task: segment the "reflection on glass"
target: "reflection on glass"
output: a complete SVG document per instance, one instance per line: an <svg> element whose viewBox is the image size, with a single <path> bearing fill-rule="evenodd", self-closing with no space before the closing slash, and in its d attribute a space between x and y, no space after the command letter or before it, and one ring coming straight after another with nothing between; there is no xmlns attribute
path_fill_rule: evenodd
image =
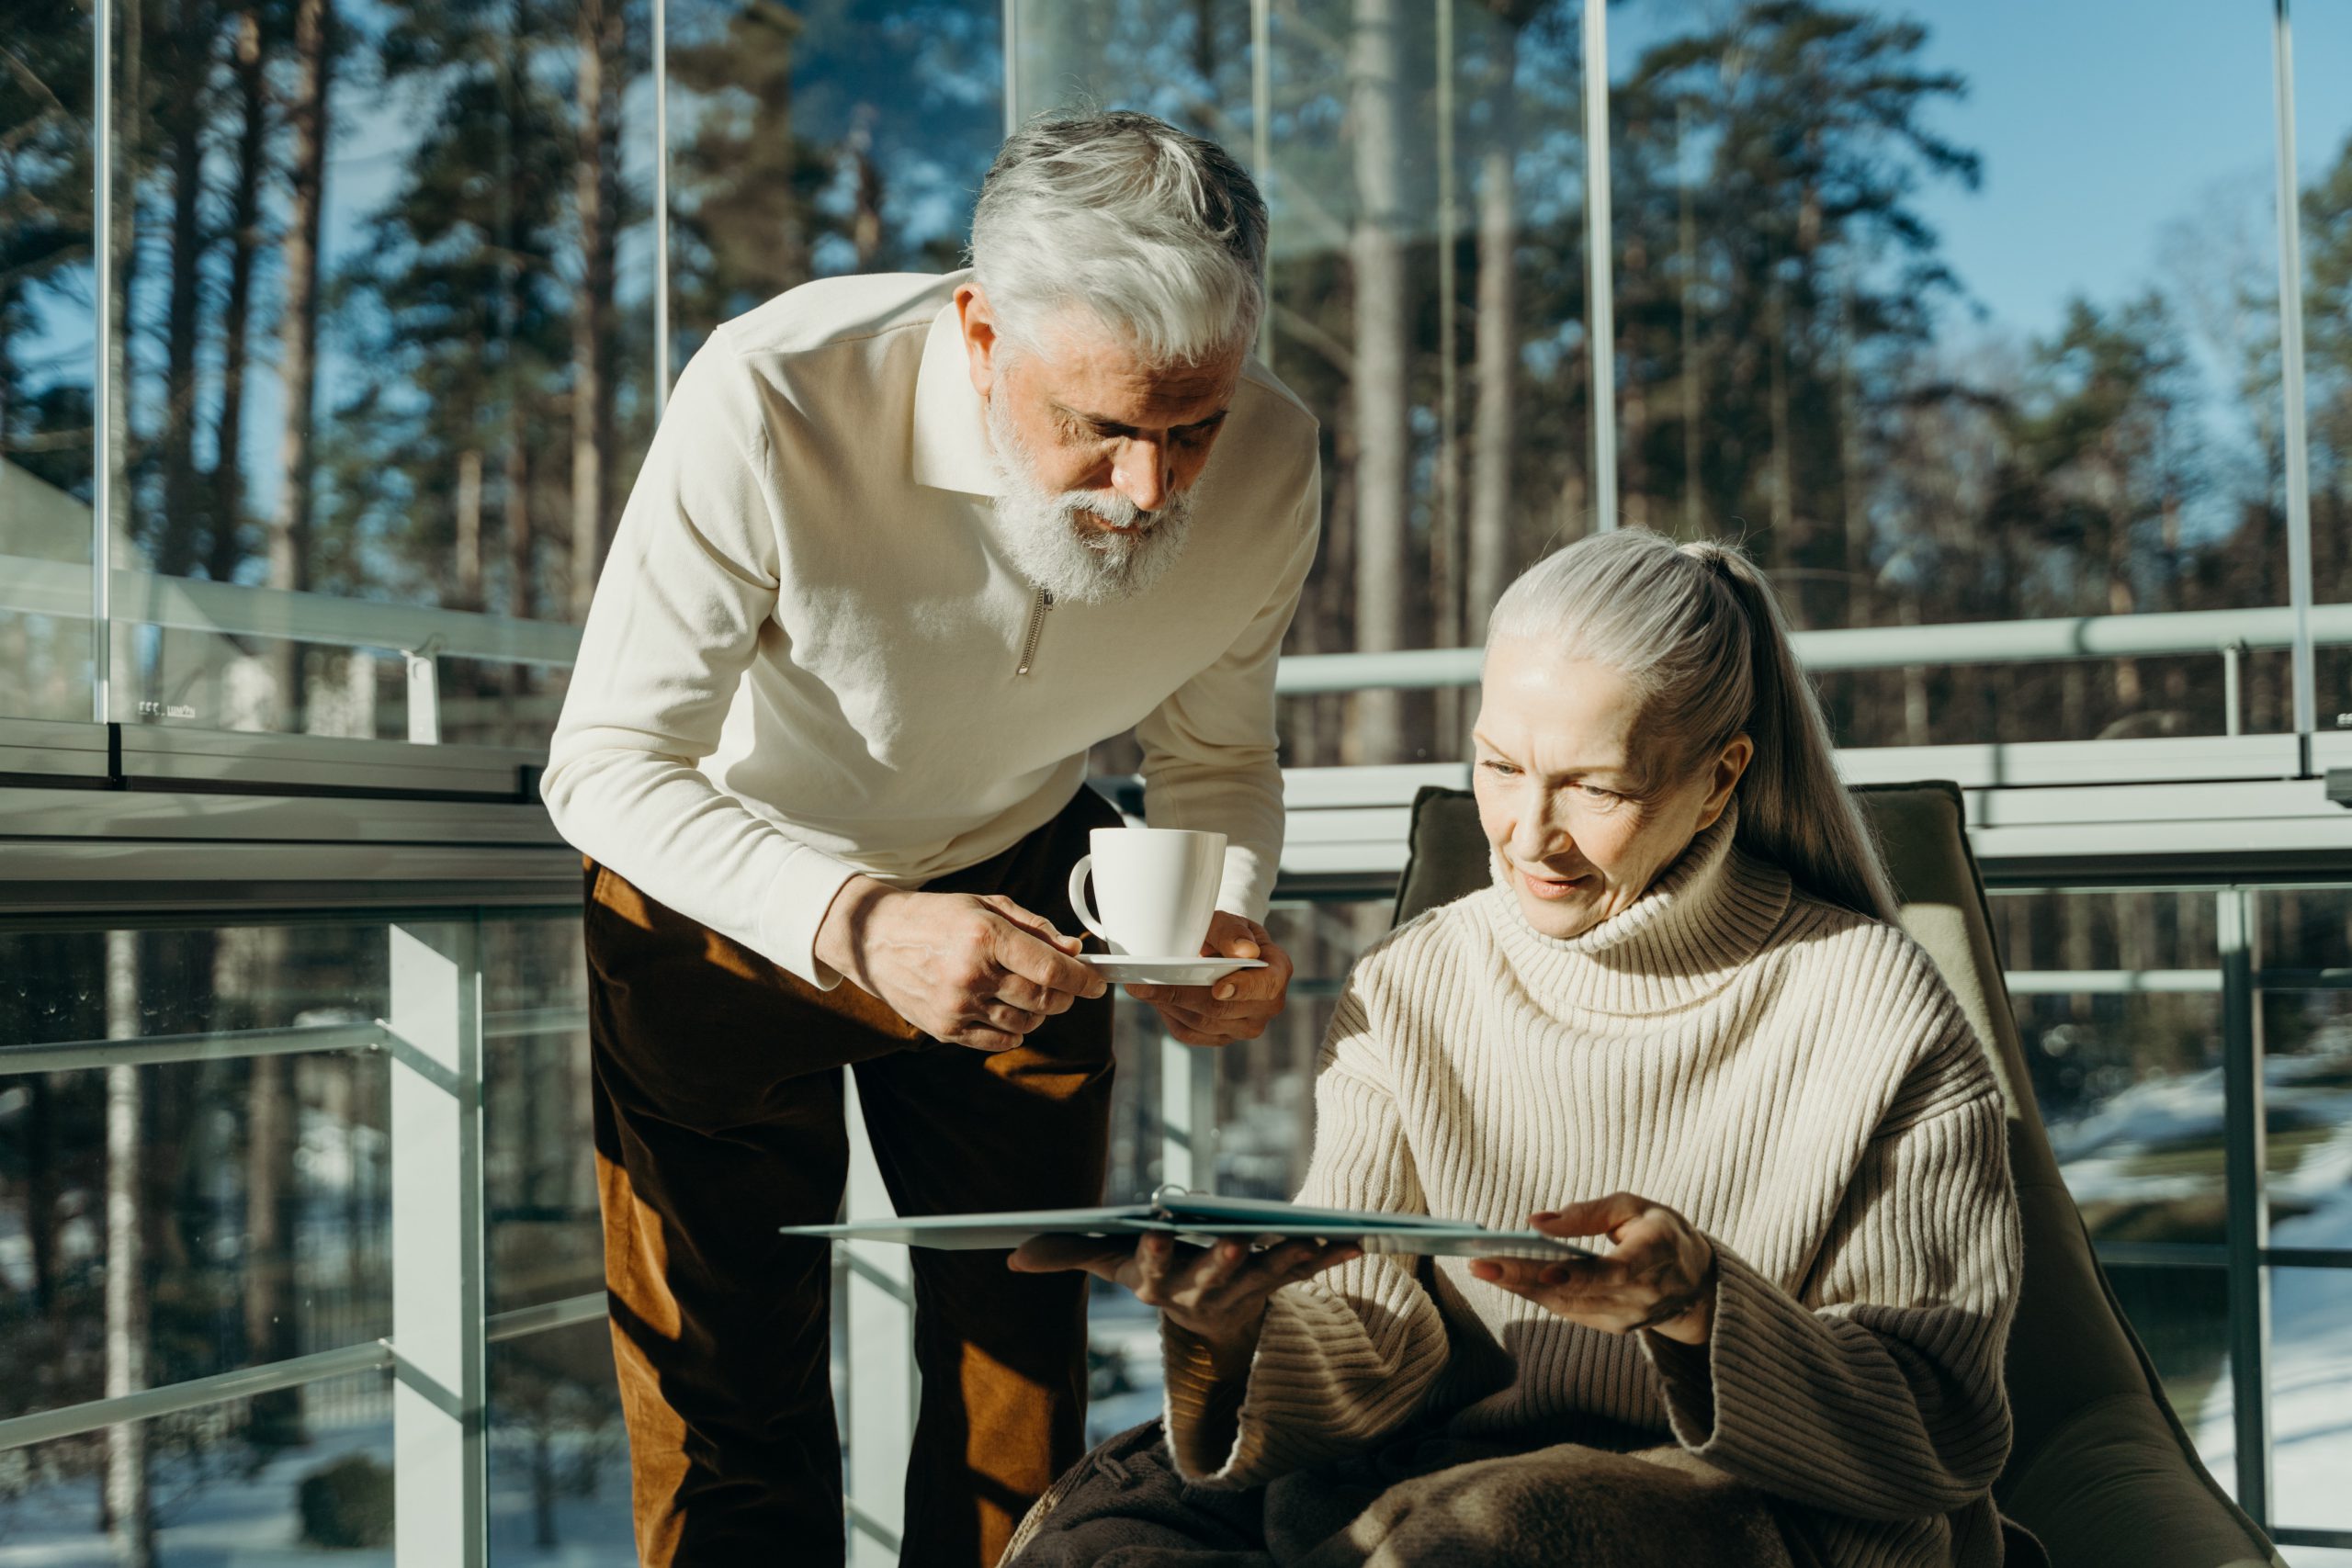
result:
<svg viewBox="0 0 2352 1568"><path fill-rule="evenodd" d="M259 1440L253 1401L234 1401L9 1451L10 1467L0 1483L0 1568L97 1568L131 1558L118 1551L143 1536L158 1562L331 1562L389 1564L394 1542L391 1377L387 1371L325 1380L270 1397L289 1400L302 1438L290 1445ZM131 1509L109 1517L102 1501L110 1463L122 1475L143 1477Z"/></svg>
<svg viewBox="0 0 2352 1568"><path fill-rule="evenodd" d="M89 10L60 0L35 0L10 8L8 71L0 73L0 718L86 720L92 716L91 626L94 375L92 54L94 29Z"/></svg>
<svg viewBox="0 0 2352 1568"><path fill-rule="evenodd" d="M2030 5L1724 6L1644 0L1611 10L1621 376L1620 456L1626 520L1690 533L1745 533L1803 626L1836 628L2283 604L2268 12L2199 13L2191 24L2150 32L2129 0L2049 9ZM2220 733L2226 714L2217 658L1892 671L1829 681L1835 725L1848 745ZM2253 660L2245 694L2248 728L2284 728L2284 660ZM2138 39L2123 66L2114 40Z"/></svg>
<svg viewBox="0 0 2352 1568"><path fill-rule="evenodd" d="M1998 948L2005 956L2028 1069L2061 1169L2095 1237L2127 1242L2219 1242L2226 1223L2221 1011L2215 942L2215 900L2211 894L2159 892L2045 893L1998 896L1991 903Z"/></svg>
<svg viewBox="0 0 2352 1568"><path fill-rule="evenodd" d="M116 716L126 722L365 736L402 733L399 660L336 643L334 610L249 592L265 588L556 619L578 619L651 423L649 95L642 90L651 48L645 0L575 0L529 12L300 0L282 8L118 9L114 194L125 230L107 294L122 322L123 470L113 521L119 557L153 574L116 604ZM542 733L553 710L527 666L445 671L452 702L508 701L488 717ZM510 738L481 722L448 738Z"/></svg>
<svg viewBox="0 0 2352 1568"><path fill-rule="evenodd" d="M2108 1263L2103 1268L2133 1331L2150 1354L2166 1399L2191 1437L2200 1459L2224 1490L2235 1494L2232 1386L2229 1376L2227 1282L2221 1269L2132 1266Z"/></svg>
<svg viewBox="0 0 2352 1568"><path fill-rule="evenodd" d="M577 1568L629 1568L636 1562L627 1449L606 1325L597 1321L490 1346L488 1360L490 1540L492 1562L544 1562L551 1551Z"/></svg>

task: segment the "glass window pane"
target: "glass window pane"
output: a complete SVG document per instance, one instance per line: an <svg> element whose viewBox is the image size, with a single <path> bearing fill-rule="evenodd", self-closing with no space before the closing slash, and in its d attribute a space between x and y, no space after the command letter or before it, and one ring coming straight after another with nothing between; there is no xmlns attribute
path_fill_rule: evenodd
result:
<svg viewBox="0 0 2352 1568"><path fill-rule="evenodd" d="M158 1385L375 1339L390 1331L388 1057L376 1052L254 1055L143 1066L119 1075L99 1066L0 1077L0 1382L14 1410L50 1408L98 1397L105 1388L106 1273L120 1251L106 1216L118 1196L130 1196L139 1212L147 1384ZM304 926L0 935L0 1044L28 1044L363 1022L383 1013L384 928L324 921ZM136 1119L138 1165L127 1169L109 1158L108 1119L117 1107ZM266 1395L253 1408L292 1416L294 1402Z"/></svg>
<svg viewBox="0 0 2352 1568"><path fill-rule="evenodd" d="M2219 1242L2225 1229L2221 1000L2212 893L2130 892L2006 893L1992 899L1994 921L2035 1093L2065 1179L2096 1239L2121 1242Z"/></svg>
<svg viewBox="0 0 2352 1568"><path fill-rule="evenodd" d="M2233 1403L2229 1374L2227 1280L2220 1269L2140 1266L2108 1263L2104 1269L2132 1328L2149 1352L2166 1397L2197 1447L2199 1457L2223 1489L2234 1495Z"/></svg>
<svg viewBox="0 0 2352 1568"><path fill-rule="evenodd" d="M2352 1472L2352 1422L2346 1419L2345 1391L2352 1384L2352 1270L2306 1268L2271 1269L2270 1420L2275 1495L2271 1515L2281 1524L2314 1529L2352 1529L2352 1501L2345 1496L2344 1478Z"/></svg>
<svg viewBox="0 0 2352 1568"><path fill-rule="evenodd" d="M391 1376L381 1371L352 1375L0 1453L0 1568L94 1568L120 1560L101 1526L109 1462L119 1462L125 1477L145 1476L139 1505L117 1517L118 1539L143 1524L160 1564L313 1561L389 1563L393 1547ZM291 1409L301 1439L288 1444L277 1407ZM116 1434L128 1434L133 1446L117 1459L110 1451Z"/></svg>
<svg viewBox="0 0 2352 1568"><path fill-rule="evenodd" d="M1260 356L1322 422L1326 539L1287 645L1297 653L1461 646L1483 637L1486 612L1518 569L1591 524L1577 6L1564 3L1506 6L1323 0L1270 7L1264 60L1252 54L1251 6L1230 0L1174 10L1134 2L1075 7L1023 0L1019 20L1021 111L1034 112L1084 99L1160 114L1222 144L1255 175L1270 206L1270 312ZM1287 699L1283 716L1288 763L1389 763L1459 758L1468 707L1460 694L1382 692Z"/></svg>
<svg viewBox="0 0 2352 1568"><path fill-rule="evenodd" d="M1845 11L1642 0L1611 8L1622 479L1625 519L1693 534L1740 533L1770 570L1800 626L1838 628L2283 604L2278 451L2272 101L2267 10L2098 0L2056 10L2025 3L1888 5ZM1848 745L2221 733L2225 719L2219 659L2200 656L2023 667L1939 666L1833 677L1825 692ZM2285 728L2283 657L2249 660L2246 728Z"/></svg>
<svg viewBox="0 0 2352 1568"><path fill-rule="evenodd" d="M426 614L368 649L344 643L335 597L536 619L578 620L651 424L650 12L641 0L576 0L532 13L399 4L364 22L311 0L278 17L249 7L119 13L115 193L126 232L107 292L122 317L123 478L113 519L118 557L146 574L115 600L115 716L125 723L370 737L404 735L402 648L424 648L435 628ZM538 743L560 684L542 668L450 661L443 739Z"/></svg>
<svg viewBox="0 0 2352 1568"><path fill-rule="evenodd" d="M488 1305L492 1314L603 1291L602 1240L591 1129L591 1071L586 1031L584 964L576 911L489 921L481 927L485 994L484 1188L487 1210Z"/></svg>
<svg viewBox="0 0 2352 1568"><path fill-rule="evenodd" d="M734 0L673 0L668 8L671 164L672 372L673 376L714 327L812 277L875 271L946 271L960 265L973 197L1003 134L1001 0L950 0L914 10L831 4L785 8Z"/></svg>
<svg viewBox="0 0 2352 1568"><path fill-rule="evenodd" d="M614 1376L608 1327L601 1320L490 1346L488 1359L490 1539L492 1563L560 1562L571 1568L631 1568L636 1563L627 1442Z"/></svg>
<svg viewBox="0 0 2352 1568"><path fill-rule="evenodd" d="M38 0L11 10L9 71L0 74L0 717L88 720L93 716L91 592L95 350L93 212L92 10L61 0Z"/></svg>
<svg viewBox="0 0 2352 1568"><path fill-rule="evenodd" d="M2352 603L2352 107L2340 85L2352 78L2352 15L2342 6L2308 6L2292 8L2304 276L2303 306L2314 598L2321 604ZM2323 730L2351 728L2352 649L2340 643L2317 649L2317 722Z"/></svg>

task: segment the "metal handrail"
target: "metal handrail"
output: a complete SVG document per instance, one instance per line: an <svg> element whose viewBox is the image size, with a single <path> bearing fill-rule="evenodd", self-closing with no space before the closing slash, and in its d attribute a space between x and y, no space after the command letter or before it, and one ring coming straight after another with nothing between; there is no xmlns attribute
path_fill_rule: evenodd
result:
<svg viewBox="0 0 2352 1568"><path fill-rule="evenodd" d="M120 618L142 624L229 636L279 637L332 646L413 652L430 649L437 656L561 666L576 661L581 628L568 624L176 577L119 568L111 572L111 602ZM1816 672L1942 665L2222 654L2233 649L2291 649L2295 641L2295 612L2281 606L1808 630L1792 636L1801 661ZM1277 689L1286 694L1475 685L1483 654L1477 648L1291 655L1281 660ZM91 612L90 569L85 564L0 555L0 610L85 620ZM2310 611L2311 637L2316 646L2352 645L2352 604L2322 604Z"/></svg>
<svg viewBox="0 0 2352 1568"><path fill-rule="evenodd" d="M231 1031L19 1045L0 1047L0 1077L121 1066L140 1066L217 1059L242 1059L266 1055L381 1050L390 1043L390 1031L379 1021L245 1031Z"/></svg>

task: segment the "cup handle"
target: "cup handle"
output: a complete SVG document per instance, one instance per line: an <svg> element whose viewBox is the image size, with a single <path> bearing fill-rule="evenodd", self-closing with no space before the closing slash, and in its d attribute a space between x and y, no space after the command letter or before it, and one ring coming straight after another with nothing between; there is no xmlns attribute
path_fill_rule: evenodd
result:
<svg viewBox="0 0 2352 1568"><path fill-rule="evenodd" d="M1116 948L1087 898L1087 880L1091 868L1092 857L1090 853L1081 857L1072 868L1069 884L1069 898L1074 913L1086 930L1110 946Z"/></svg>

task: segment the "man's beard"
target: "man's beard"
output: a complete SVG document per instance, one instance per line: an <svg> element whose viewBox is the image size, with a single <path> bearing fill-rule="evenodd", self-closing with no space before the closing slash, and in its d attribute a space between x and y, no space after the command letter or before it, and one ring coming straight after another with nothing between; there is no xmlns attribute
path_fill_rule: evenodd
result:
<svg viewBox="0 0 2352 1568"><path fill-rule="evenodd" d="M1101 603L1134 597L1159 582L1182 551L1192 518L1190 491L1173 492L1160 509L1148 514L1114 490L1054 491L1036 482L1034 462L996 398L988 399L988 425L1007 491L994 502L1002 527L1001 539L1017 570L1060 603ZM1104 532L1085 521L1089 515L1126 532Z"/></svg>

